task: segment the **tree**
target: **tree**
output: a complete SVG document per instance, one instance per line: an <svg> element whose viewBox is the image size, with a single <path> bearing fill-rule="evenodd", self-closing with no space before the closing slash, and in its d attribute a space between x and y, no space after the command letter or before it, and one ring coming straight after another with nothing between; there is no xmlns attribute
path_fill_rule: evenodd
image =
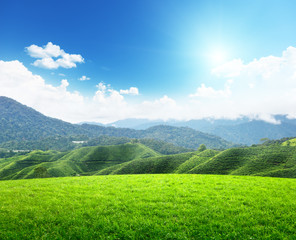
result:
<svg viewBox="0 0 296 240"><path fill-rule="evenodd" d="M199 152L201 152L207 149L205 144L201 144L198 149Z"/></svg>

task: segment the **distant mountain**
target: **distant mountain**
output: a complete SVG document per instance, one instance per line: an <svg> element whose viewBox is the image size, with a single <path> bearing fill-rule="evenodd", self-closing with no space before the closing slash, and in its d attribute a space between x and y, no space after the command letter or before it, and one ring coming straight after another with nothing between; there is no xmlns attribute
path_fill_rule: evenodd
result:
<svg viewBox="0 0 296 240"><path fill-rule="evenodd" d="M292 137L296 136L296 119L289 119L283 115L276 115L274 119L279 120L280 124L274 124L270 123L260 120L253 120L246 117L239 118L234 120L222 119L207 119L184 121L150 121L146 119L142 119L137 122L133 119L129 124L129 120L112 123L115 126L119 125L123 127L128 124L131 128L140 129L146 129L153 126L161 124L166 125L178 127L188 127L206 133L212 134L220 137L228 141L240 144L245 144L250 145L259 143L261 138L278 139L288 137ZM134 124L141 122L143 124Z"/></svg>
<svg viewBox="0 0 296 240"><path fill-rule="evenodd" d="M44 115L31 108L21 104L14 100L6 97L0 97L0 143L13 140L35 140L55 135L80 135L85 134L85 131L75 125L56 119L44 116Z"/></svg>
<svg viewBox="0 0 296 240"><path fill-rule="evenodd" d="M166 122L162 120L155 120L141 119L137 119L129 118L131 119L126 119L117 121L109 124L104 125L107 126L111 126L119 128L130 128L138 130L144 130L150 127L156 126L159 125L170 125L174 126L175 121L172 121ZM167 124L168 123L170 124Z"/></svg>
<svg viewBox="0 0 296 240"><path fill-rule="evenodd" d="M39 140L53 136L76 136L78 135L90 138L95 138L104 135L116 137L124 137L141 139L146 138L150 138L165 141L182 147L194 149L198 148L200 144L206 144L208 148L222 149L232 147L233 144L218 137L200 132L190 128L165 126L157 126L149 128L145 130L138 130L126 128L105 127L96 125L86 124L79 125L75 124L71 124L54 118L47 117L33 109L19 103L12 99L5 97L0 97L0 143L11 141L32 141Z"/></svg>
<svg viewBox="0 0 296 240"><path fill-rule="evenodd" d="M146 138L153 138L158 139L175 144L176 145L194 149L197 149L197 146L204 144L209 148L222 149L229 148L235 146L234 144L230 143L219 137L209 134L205 133L186 127L177 127L161 125L157 126L151 127L145 130L137 130Z"/></svg>
<svg viewBox="0 0 296 240"><path fill-rule="evenodd" d="M170 120L166 121L162 120L137 119L132 119L134 118L121 120L108 124L104 125L106 126L111 126L125 128L130 128L140 130L144 130L151 127L159 125L165 125L179 127L187 127L206 132L210 131L213 127L220 126L224 126L235 125L243 123L248 122L251 120L246 117L242 118L240 118L235 120L223 119L213 119L209 118L194 120L185 121L175 120Z"/></svg>
<svg viewBox="0 0 296 240"><path fill-rule="evenodd" d="M167 155L188 152L192 151L194 150L175 145L164 141L153 139L144 138L140 139L135 139L124 137L115 137L104 135L94 138L89 138L85 136L53 136L38 140L33 140L11 141L5 142L0 145L0 159L2 154L7 155L8 150L41 150L45 151L49 150L66 151L77 149L82 147L91 146L100 146L119 145L133 142L133 143L137 142L142 144L146 146L159 153ZM3 149L1 152L1 147Z"/></svg>
<svg viewBox="0 0 296 240"><path fill-rule="evenodd" d="M255 144L260 142L260 139L265 138L274 139L278 139L286 137L292 137L296 136L296 124L284 121L280 124L273 124L262 121L255 120L249 122L236 125L224 126L218 126L214 128L209 132L218 136L222 136L229 141L250 145Z"/></svg>

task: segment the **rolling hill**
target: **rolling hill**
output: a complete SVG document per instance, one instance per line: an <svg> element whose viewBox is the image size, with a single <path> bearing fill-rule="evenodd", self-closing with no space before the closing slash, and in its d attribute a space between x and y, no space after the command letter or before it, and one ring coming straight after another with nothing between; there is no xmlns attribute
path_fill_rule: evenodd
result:
<svg viewBox="0 0 296 240"><path fill-rule="evenodd" d="M110 146L84 147L69 152L47 151L34 151L30 153L18 156L4 158L0 158L0 180L17 179L43 177L59 177L85 175L143 174L177 173L184 174L206 174L229 175L243 175L264 176L283 177L296 178L296 147L292 146L278 145L270 145L266 146L262 145L242 148L233 148L221 151L209 149L202 151L189 152L171 155L162 155L142 144L138 143L128 143L126 144Z"/></svg>
<svg viewBox="0 0 296 240"><path fill-rule="evenodd" d="M44 151L37 150L25 155L10 157L12 158L0 158L0 179L21 179L41 177L58 177L82 175L91 175L102 169L118 164L137 159L144 159L146 158L160 156L160 154L145 146L139 143L133 144L128 143L123 145L99 147L85 147L68 152Z"/></svg>
<svg viewBox="0 0 296 240"><path fill-rule="evenodd" d="M287 177L296 178L296 147L280 146L273 145L271 146L260 146L244 148L233 148L222 151L206 150L202 152L198 152L157 157L145 159L138 159L101 170L97 174L144 174L167 173L178 173L201 174L235 175L273 176L274 177Z"/></svg>

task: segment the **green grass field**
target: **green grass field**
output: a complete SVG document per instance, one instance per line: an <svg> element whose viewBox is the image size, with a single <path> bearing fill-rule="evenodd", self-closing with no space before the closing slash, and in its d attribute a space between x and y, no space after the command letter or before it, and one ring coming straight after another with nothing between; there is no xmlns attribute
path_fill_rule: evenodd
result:
<svg viewBox="0 0 296 240"><path fill-rule="evenodd" d="M197 175L188 174L142 175L99 176L0 181L0 239L168 239L296 239L296 179L241 176Z"/></svg>

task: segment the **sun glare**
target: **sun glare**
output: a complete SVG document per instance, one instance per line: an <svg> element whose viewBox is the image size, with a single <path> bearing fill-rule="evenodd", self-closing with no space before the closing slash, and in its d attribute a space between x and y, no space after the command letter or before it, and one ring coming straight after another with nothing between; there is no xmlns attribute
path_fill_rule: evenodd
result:
<svg viewBox="0 0 296 240"><path fill-rule="evenodd" d="M226 53L224 52L226 51L220 50L216 50L212 51L209 55L209 58L213 65L214 64L220 64L226 61L227 57Z"/></svg>

